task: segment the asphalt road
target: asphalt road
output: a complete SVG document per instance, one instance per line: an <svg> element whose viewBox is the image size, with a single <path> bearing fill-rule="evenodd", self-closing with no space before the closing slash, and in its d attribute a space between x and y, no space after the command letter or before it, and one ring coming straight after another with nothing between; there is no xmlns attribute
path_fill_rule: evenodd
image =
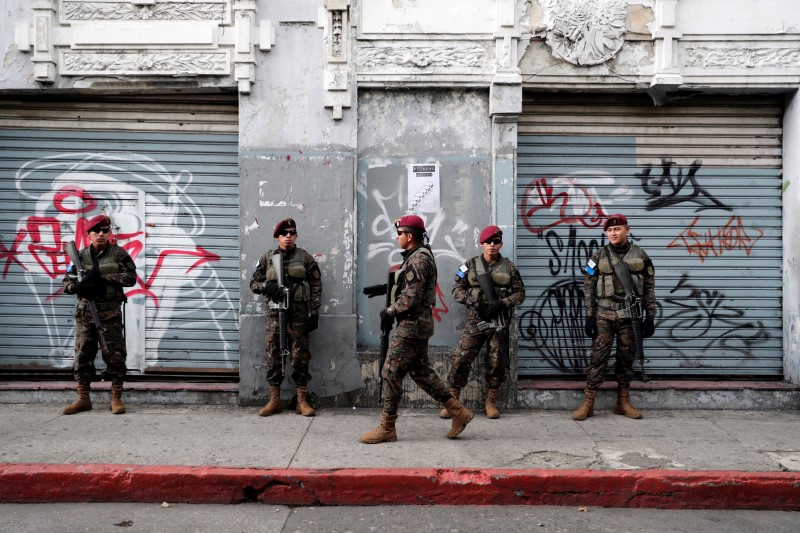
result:
<svg viewBox="0 0 800 533"><path fill-rule="evenodd" d="M448 532L580 532L597 531L618 533L628 531L643 532L712 533L752 532L765 533L798 532L800 512L679 510L561 507L479 506L304 507L296 508L258 504L229 505L145 504L4 504L0 506L0 530L4 533L49 533L96 532L127 533L156 532L266 532L270 533L317 532Z"/></svg>

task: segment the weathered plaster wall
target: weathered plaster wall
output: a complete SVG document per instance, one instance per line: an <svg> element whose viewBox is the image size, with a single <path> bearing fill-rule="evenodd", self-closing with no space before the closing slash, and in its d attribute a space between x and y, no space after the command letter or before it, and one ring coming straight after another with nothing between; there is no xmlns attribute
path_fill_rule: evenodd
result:
<svg viewBox="0 0 800 533"><path fill-rule="evenodd" d="M359 351L365 355L366 396L374 395L377 401L377 362L373 357L379 345L380 332L377 316L384 303L383 298L366 299L359 291L363 286L385 282L387 271L402 260L395 239L393 221L409 212L408 183L408 165L414 163L438 164L440 176L440 205L437 211L417 213L425 220L437 264L439 293L434 311L435 334L430 343L432 364L442 378L447 375L449 352L456 343L465 318L463 306L454 302L451 293L455 271L467 259L481 253L476 237L491 220L491 126L488 113L488 93L484 90L433 90L397 91L366 90L359 93L358 215L358 280L357 309L362 321L359 331ZM408 406L430 404L430 398L407 380L405 401ZM483 372L474 372L471 387L477 388Z"/></svg>
<svg viewBox="0 0 800 533"><path fill-rule="evenodd" d="M797 33L800 29L800 3L783 0L760 0L756 2L745 0L736 1L716 0L678 0L677 5L677 24L684 35L708 34L725 35L743 34L758 35Z"/></svg>
<svg viewBox="0 0 800 533"><path fill-rule="evenodd" d="M36 88L33 78L33 65L30 60L30 54L21 54L15 44L15 29L16 25L31 18L31 2L24 0L4 0L2 12L2 21L0 21L0 56L2 63L0 70L0 89L4 90Z"/></svg>
<svg viewBox="0 0 800 533"><path fill-rule="evenodd" d="M249 403L263 400L266 393L266 356L264 342L265 317L263 302L248 289L253 266L263 252L276 246L272 232L277 221L292 216L298 223L298 245L316 257L322 272L323 290L320 329L311 335L312 377L309 389L320 396L330 396L361 387L361 380L355 352L356 319L353 306L355 285L354 258L355 241L353 176L355 164L356 121L354 109L345 110L342 121L334 121L323 103L323 30L317 26L317 10L324 2L315 0L288 2L261 0L258 4L259 13L271 19L276 29L276 42L270 53L261 57L256 70L256 80L251 94L242 96L240 103L240 212L241 235L240 402ZM295 387L286 379L284 389Z"/></svg>
<svg viewBox="0 0 800 533"><path fill-rule="evenodd" d="M800 154L800 96L796 91L787 101L784 120L783 156L784 160L783 187L783 236L784 255L783 264L783 310L784 374L786 381L800 385L800 241L797 236L800 225Z"/></svg>

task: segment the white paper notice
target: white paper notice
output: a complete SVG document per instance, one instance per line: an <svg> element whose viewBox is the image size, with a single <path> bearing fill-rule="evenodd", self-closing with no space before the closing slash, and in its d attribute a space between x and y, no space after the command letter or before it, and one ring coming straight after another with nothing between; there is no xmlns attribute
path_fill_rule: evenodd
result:
<svg viewBox="0 0 800 533"><path fill-rule="evenodd" d="M435 212L439 210L440 202L439 163L427 164L410 164L408 167L408 212Z"/></svg>

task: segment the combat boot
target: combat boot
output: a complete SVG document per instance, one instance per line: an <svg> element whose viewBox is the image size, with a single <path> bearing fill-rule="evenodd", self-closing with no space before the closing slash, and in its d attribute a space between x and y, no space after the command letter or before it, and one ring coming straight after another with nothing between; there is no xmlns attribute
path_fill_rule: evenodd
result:
<svg viewBox="0 0 800 533"><path fill-rule="evenodd" d="M123 414L127 411L122 401L123 384L121 383L112 383L111 392L110 403L109 407L113 414Z"/></svg>
<svg viewBox="0 0 800 533"><path fill-rule="evenodd" d="M367 444L374 444L386 442L397 442L397 435L395 427L395 423L398 415L390 415L384 410L381 415L381 420L379 424L375 429L363 434L359 438L359 442Z"/></svg>
<svg viewBox="0 0 800 533"><path fill-rule="evenodd" d="M90 397L90 383L79 383L77 387L78 399L74 402L63 409L63 414L70 415L85 411L92 410L92 405Z"/></svg>
<svg viewBox="0 0 800 533"><path fill-rule="evenodd" d="M452 398L459 400L461 389L457 387L450 387L449 392ZM451 417L450 413L448 412L446 408L442 408L439 414L440 418L446 419L450 419Z"/></svg>
<svg viewBox="0 0 800 533"><path fill-rule="evenodd" d="M643 417L641 412L639 411L630 404L630 387L629 386L619 386L617 401L615 409L615 414L622 415L632 419L640 419Z"/></svg>
<svg viewBox="0 0 800 533"><path fill-rule="evenodd" d="M309 404L308 399L308 392L307 387L297 387L297 401L295 411L297 413L307 417L315 416L315 411L313 407Z"/></svg>
<svg viewBox="0 0 800 533"><path fill-rule="evenodd" d="M271 385L269 388L269 402L259 411L259 415L263 417L274 415L282 412L282 409L280 395L280 387Z"/></svg>
<svg viewBox="0 0 800 533"><path fill-rule="evenodd" d="M500 412L497 406L498 389L488 389L486 398L485 403L485 409L486 415L488 419L496 419L500 418Z"/></svg>
<svg viewBox="0 0 800 533"><path fill-rule="evenodd" d="M584 391L585 395L583 403L572 415L572 419L576 421L581 421L585 420L589 417L593 416L594 412L593 410L596 394L596 390L590 389L587 387Z"/></svg>
<svg viewBox="0 0 800 533"><path fill-rule="evenodd" d="M474 413L469 409L461 404L458 400L451 398L445 404L445 409L448 411L452 418L452 423L451 428L447 434L447 438L454 439L463 432L467 425L474 417Z"/></svg>

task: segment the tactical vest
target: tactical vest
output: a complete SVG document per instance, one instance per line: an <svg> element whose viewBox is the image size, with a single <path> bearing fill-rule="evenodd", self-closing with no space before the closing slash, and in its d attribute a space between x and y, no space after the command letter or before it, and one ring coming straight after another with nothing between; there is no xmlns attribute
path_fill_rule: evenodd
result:
<svg viewBox="0 0 800 533"><path fill-rule="evenodd" d="M427 284L421 305L416 309L409 309L407 313L411 316L420 314L425 308L434 306L436 302L436 289L437 277L434 257L430 249L426 246L420 246L405 258L400 268L391 274L394 276L390 298L390 305L395 303L400 294L403 287L401 287L404 274L406 270L406 266L411 257L418 251L428 256L434 264L434 275L432 280L427 280Z"/></svg>
<svg viewBox="0 0 800 533"><path fill-rule="evenodd" d="M105 283L105 292L94 298L96 308L100 311L111 309L119 309L120 303L128 301L120 285L116 283ZM109 245L97 258L97 267L101 274L117 274L120 270L120 262L124 254L124 250L117 245ZM91 257L91 247L88 246L80 251L81 269L88 270L93 268L93 263ZM79 301L79 307L84 307L88 306L88 302L81 298Z"/></svg>
<svg viewBox="0 0 800 533"><path fill-rule="evenodd" d="M489 274L497 298L500 299L507 297L511 292L511 284L512 276L511 261L505 257L501 257L498 265ZM470 286L469 293L477 302L488 303L488 296L483 293L478 282L477 277L481 273L486 271L483 262L482 255L474 259L473 268L469 268L467 274L467 281Z"/></svg>
<svg viewBox="0 0 800 533"><path fill-rule="evenodd" d="M306 279L307 273L304 260L306 253L304 249L296 247L290 257L284 259L284 269L286 277L286 282L294 302L309 302L311 298L310 289L310 285ZM273 251L269 261L269 265L266 272L266 281L274 282L277 281L277 274L271 258L278 251Z"/></svg>
<svg viewBox="0 0 800 533"><path fill-rule="evenodd" d="M626 292L614 274L614 265L619 263L615 254L610 253L606 246L601 253L598 266L599 273L597 287L598 306L612 309L623 309L624 303L616 302L611 298L614 294L624 297ZM628 266L634 288L639 295L644 295L644 261L645 257L642 251L638 246L631 244L630 248L622 259Z"/></svg>

